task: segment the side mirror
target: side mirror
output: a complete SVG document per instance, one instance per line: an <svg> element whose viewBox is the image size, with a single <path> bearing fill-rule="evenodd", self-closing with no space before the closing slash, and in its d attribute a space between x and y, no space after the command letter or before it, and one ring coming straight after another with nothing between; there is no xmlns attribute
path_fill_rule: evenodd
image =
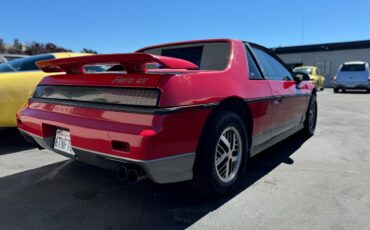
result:
<svg viewBox="0 0 370 230"><path fill-rule="evenodd" d="M294 79L297 84L302 82L303 81L309 81L310 79L309 75L303 72L295 72L294 75Z"/></svg>

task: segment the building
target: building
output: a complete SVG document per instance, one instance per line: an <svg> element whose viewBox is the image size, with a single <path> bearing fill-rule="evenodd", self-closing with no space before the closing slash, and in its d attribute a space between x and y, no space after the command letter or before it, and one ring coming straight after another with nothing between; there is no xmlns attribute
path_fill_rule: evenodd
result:
<svg viewBox="0 0 370 230"><path fill-rule="evenodd" d="M359 41L333 43L318 44L312 45L294 46L273 48L272 50L286 63L292 68L304 65L317 66L326 79L325 84L326 87L332 87L334 77L340 65L348 61L364 61L370 63L370 40L365 40Z"/></svg>

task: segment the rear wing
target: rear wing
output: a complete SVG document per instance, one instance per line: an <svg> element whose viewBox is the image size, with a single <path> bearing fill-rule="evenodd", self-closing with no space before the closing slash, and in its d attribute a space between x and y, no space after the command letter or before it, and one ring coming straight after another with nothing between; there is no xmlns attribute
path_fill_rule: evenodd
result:
<svg viewBox="0 0 370 230"><path fill-rule="evenodd" d="M68 74L80 74L85 73L84 67L85 65L102 64L119 64L123 66L128 73L146 72L146 64L156 63L161 65L165 68L170 69L198 69L198 66L188 61L181 59L163 56L153 55L145 53L130 53L128 54L107 54L75 57L69 58L56 59L40 61L35 64L43 71L49 73L61 72L65 72Z"/></svg>

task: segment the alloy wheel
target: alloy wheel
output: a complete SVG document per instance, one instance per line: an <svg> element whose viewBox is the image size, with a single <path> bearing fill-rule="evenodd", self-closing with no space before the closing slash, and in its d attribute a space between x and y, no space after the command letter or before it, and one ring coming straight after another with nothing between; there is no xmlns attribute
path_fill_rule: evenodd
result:
<svg viewBox="0 0 370 230"><path fill-rule="evenodd" d="M233 180L237 175L241 164L242 152L242 141L241 136L239 132L236 128L231 126L225 129L220 136L216 146L215 155L215 162L214 162L217 175L220 181L227 183Z"/></svg>

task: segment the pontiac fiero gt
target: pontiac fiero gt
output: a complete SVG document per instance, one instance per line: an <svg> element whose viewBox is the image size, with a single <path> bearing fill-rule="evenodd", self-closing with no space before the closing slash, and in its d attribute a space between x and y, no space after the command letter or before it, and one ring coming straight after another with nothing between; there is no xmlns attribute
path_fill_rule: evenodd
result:
<svg viewBox="0 0 370 230"><path fill-rule="evenodd" d="M37 87L26 108L17 114L18 128L27 139L42 147L77 160L102 167L117 169L122 180L127 179L133 183L146 176L156 183L168 183L191 180L194 186L206 194L221 195L232 189L244 171L248 158L299 131L309 136L314 134L317 114L316 93L315 86L307 81L308 77L303 73L293 74L280 59L267 49L255 44L232 39L214 39L158 45L141 49L134 53L122 54L99 55L42 61L37 64L45 73L65 72L65 74L52 75L43 79ZM112 66L110 70L103 73L84 73L84 65L102 64Z"/></svg>

